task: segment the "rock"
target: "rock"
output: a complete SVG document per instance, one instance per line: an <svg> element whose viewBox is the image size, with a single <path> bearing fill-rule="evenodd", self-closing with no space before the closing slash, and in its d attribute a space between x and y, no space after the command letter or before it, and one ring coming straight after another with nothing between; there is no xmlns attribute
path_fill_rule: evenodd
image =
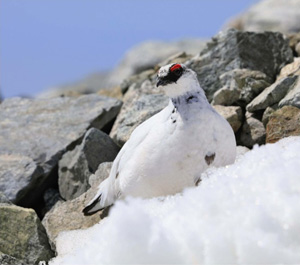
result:
<svg viewBox="0 0 300 265"><path fill-rule="evenodd" d="M290 136L299 136L300 134L300 109L296 107L292 106L284 106L284 107L274 112L271 116L267 125L266 130L266 143L274 143L278 141L283 138Z"/></svg>
<svg viewBox="0 0 300 265"><path fill-rule="evenodd" d="M42 211L42 215L44 216L59 200L61 200L59 191L57 190L59 189L50 188L46 190L43 195L44 205L45 205Z"/></svg>
<svg viewBox="0 0 300 265"><path fill-rule="evenodd" d="M62 158L59 162L59 190L62 197L67 200L73 199L79 196L83 193L88 190L89 186L88 180L91 174L95 173L101 163L113 161L118 153L119 152L119 148L108 135L95 128L92 128L87 131L81 144L76 147L75 149L64 154Z"/></svg>
<svg viewBox="0 0 300 265"><path fill-rule="evenodd" d="M121 106L121 102L115 99L106 98L96 95L89 95L75 98L33 99L16 98L6 99L0 106L0 189L7 197L11 201L20 205L29 206L33 204L36 199L40 198L45 190L51 183L56 181L56 178L50 173L54 171L63 153L80 141L88 128L93 127L101 129L117 115Z"/></svg>
<svg viewBox="0 0 300 265"><path fill-rule="evenodd" d="M97 186L105 179L109 176L113 162L104 162L100 164L96 172L89 177L89 181L88 181L90 186L92 187L96 187Z"/></svg>
<svg viewBox="0 0 300 265"><path fill-rule="evenodd" d="M288 34L287 37L289 41L289 46L290 46L292 50L296 52L296 47L298 44L299 42L300 44L300 32L296 33Z"/></svg>
<svg viewBox="0 0 300 265"><path fill-rule="evenodd" d="M228 121L232 128L234 132L237 132L240 127L242 123L243 117L243 115L241 107L237 106L226 106L216 105L212 107L222 116Z"/></svg>
<svg viewBox="0 0 300 265"><path fill-rule="evenodd" d="M277 78L277 80L279 80L281 79L289 76L300 75L300 58L295 57L293 62L289 64L288 64L281 69L280 73Z"/></svg>
<svg viewBox="0 0 300 265"><path fill-rule="evenodd" d="M235 103L244 106L247 104L265 88L271 85L272 79L265 74L259 71L255 71L247 69L235 69L225 73L220 76L220 80L222 88L214 93L212 104L219 105L231 105Z"/></svg>
<svg viewBox="0 0 300 265"><path fill-rule="evenodd" d="M130 76L130 77L124 80L123 81L121 84L121 89L123 93L127 92L127 91L131 85L135 84L137 86L141 86L144 81L151 78L155 73L155 70L153 69L148 69L150 70L146 70L139 74Z"/></svg>
<svg viewBox="0 0 300 265"><path fill-rule="evenodd" d="M220 105L229 106L233 104L238 101L240 96L241 90L236 87L234 87L231 85L228 87L224 86L220 89L215 92L213 96L213 99L211 103L214 105Z"/></svg>
<svg viewBox="0 0 300 265"><path fill-rule="evenodd" d="M13 151L8 149L7 154L3 154L2 147L0 150L0 191L4 193L8 199L15 203L19 203L23 200L26 200L27 194L32 198L32 194L35 187L39 179L44 179L45 183L48 175L44 176L44 171L32 158L18 154L18 148L16 143L15 145L15 154L8 154ZM5 141L5 139L0 137L0 142ZM11 140L17 140L15 135ZM8 143L10 140L8 138ZM31 143L26 143L29 145ZM49 174L51 172L46 172ZM9 133L9 131L6 132Z"/></svg>
<svg viewBox="0 0 300 265"><path fill-rule="evenodd" d="M291 87L293 87L297 79L297 76L293 76L291 77L287 77L280 80L276 82L269 87L267 88L252 101L247 105L247 111L252 112L265 109L269 106L273 105L279 102L287 93Z"/></svg>
<svg viewBox="0 0 300 265"><path fill-rule="evenodd" d="M263 0L265 1L260 1L245 12L241 15L229 22L226 27L236 27L241 30L248 31L277 31L286 33L291 32L296 32L300 31L300 25L299 21L300 13L300 2L297 0Z"/></svg>
<svg viewBox="0 0 300 265"><path fill-rule="evenodd" d="M24 263L24 261L17 259L9 255L5 254L0 251L0 264L3 265L28 265Z"/></svg>
<svg viewBox="0 0 300 265"><path fill-rule="evenodd" d="M12 204L7 198L4 193L0 192L0 204Z"/></svg>
<svg viewBox="0 0 300 265"><path fill-rule="evenodd" d="M262 33L247 32L243 32L232 29L224 32L221 32L208 43L206 48L196 57L187 62L187 66L196 71L200 84L205 91L210 102L214 94L214 93L222 87L221 81L219 77L223 74L231 70L238 69L248 69L262 72L272 81L282 67L293 60L293 54L287 42L281 33L266 32Z"/></svg>
<svg viewBox="0 0 300 265"><path fill-rule="evenodd" d="M294 83L293 85L288 92L284 98L279 102L279 106L280 108L286 105L291 105L300 108L300 76L297 76L297 78Z"/></svg>
<svg viewBox="0 0 300 265"><path fill-rule="evenodd" d="M258 144L260 145L265 143L266 132L263 123L253 115L249 114L251 113L246 113L246 119L243 125L241 133L239 140L240 144L249 148L252 148L254 144Z"/></svg>
<svg viewBox="0 0 300 265"><path fill-rule="evenodd" d="M300 57L300 42L296 45L295 50L296 52L299 57Z"/></svg>
<svg viewBox="0 0 300 265"><path fill-rule="evenodd" d="M49 244L47 235L45 230L33 209L27 209L14 205L0 204L0 258L1 264L37 264L41 261L47 261L54 256Z"/></svg>
<svg viewBox="0 0 300 265"><path fill-rule="evenodd" d="M278 109L278 104L274 104L274 105L267 107L263 114L262 121L265 127L266 127L267 124L271 115Z"/></svg>
<svg viewBox="0 0 300 265"><path fill-rule="evenodd" d="M87 228L99 222L104 216L105 210L101 213L88 216L84 216L82 212L83 209L97 193L98 186L102 181L108 177L109 173L109 164L104 163L107 165L102 166L102 163L100 166L94 177L93 176L92 186L89 190L75 199L64 202L59 201L45 216L42 222L46 230L49 237L49 241L51 246L54 251L55 249L55 241L59 233L65 231Z"/></svg>
<svg viewBox="0 0 300 265"><path fill-rule="evenodd" d="M129 138L133 130L140 124L167 106L169 100L167 96L161 93L163 92L156 87L150 80L145 80L141 86L134 83L129 89L124 98L124 103L122 107L121 111L117 118L111 131L110 135L119 146L122 146Z"/></svg>

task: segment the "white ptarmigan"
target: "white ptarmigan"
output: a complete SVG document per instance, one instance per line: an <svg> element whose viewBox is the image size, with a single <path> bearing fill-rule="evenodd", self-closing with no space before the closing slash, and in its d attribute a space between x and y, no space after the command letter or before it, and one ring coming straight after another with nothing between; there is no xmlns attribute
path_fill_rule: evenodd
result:
<svg viewBox="0 0 300 265"><path fill-rule="evenodd" d="M117 200L128 196L148 198L159 196L170 195L180 192L186 187L197 185L200 180L201 173L211 166L216 167L228 165L234 162L236 154L236 145L234 133L229 123L212 108L207 99L203 90L200 86L195 72L181 64L172 64L159 68L157 86L162 86L165 92L170 98L169 105L160 112L144 122L135 129L130 138L120 151L113 163L109 177L99 185L97 194L94 198L83 210L84 215L90 215L112 204Z"/></svg>

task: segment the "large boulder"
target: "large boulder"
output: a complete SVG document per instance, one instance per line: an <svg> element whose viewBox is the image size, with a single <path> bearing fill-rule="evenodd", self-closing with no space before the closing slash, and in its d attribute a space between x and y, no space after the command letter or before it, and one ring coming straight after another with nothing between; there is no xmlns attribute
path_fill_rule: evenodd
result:
<svg viewBox="0 0 300 265"><path fill-rule="evenodd" d="M81 140L88 128L93 127L101 129L116 117L121 107L121 102L117 100L96 95L88 95L75 98L31 99L17 98L7 99L0 104L0 189L11 201L20 205L27 206L31 206L37 198L41 198L42 194L51 182L58 181L50 173L56 169L57 164L64 152L65 152Z"/></svg>
<svg viewBox="0 0 300 265"><path fill-rule="evenodd" d="M47 261L54 256L49 244L46 232L34 210L20 207L15 205L4 203L0 203L0 261L1 264L9 264L13 265L26 264L37 264L41 261Z"/></svg>
<svg viewBox="0 0 300 265"><path fill-rule="evenodd" d="M64 154L62 158L59 162L59 190L62 197L67 200L73 199L79 196L83 193L88 190L90 186L88 182L90 175L95 173L101 163L113 161L118 153L119 148L108 135L95 128L91 128L85 135L81 145L77 145L75 149Z"/></svg>
<svg viewBox="0 0 300 265"><path fill-rule="evenodd" d="M273 143L278 141L283 138L290 136L299 136L300 134L300 109L296 107L292 106L284 106L284 107L276 111L270 116L266 129L266 142L269 143Z"/></svg>
<svg viewBox="0 0 300 265"><path fill-rule="evenodd" d="M277 31L286 33L293 32L300 32L300 2L297 0L263 0L265 1L260 1L238 17L233 19L232 21L227 24L227 27L234 27L246 31Z"/></svg>
<svg viewBox="0 0 300 265"><path fill-rule="evenodd" d="M293 53L288 44L281 33L267 32L262 33L246 32L231 29L226 31L221 32L208 43L206 48L200 53L200 55L190 60L187 64L189 67L196 71L200 84L205 91L210 102L213 96L216 91L222 88L222 84L220 78L221 75L233 69L248 69L263 72L272 82L283 66L293 61Z"/></svg>
<svg viewBox="0 0 300 265"><path fill-rule="evenodd" d="M112 163L102 163L99 168L94 175L91 175L92 180L90 182L92 186L89 190L78 197L74 199L65 202L61 201L57 202L53 208L48 212L43 219L43 224L46 230L49 237L49 241L51 246L54 251L55 249L55 241L59 233L65 231L87 228L99 222L103 218L105 217L105 211L89 216L84 216L82 212L83 209L97 193L98 186L102 181L108 177Z"/></svg>

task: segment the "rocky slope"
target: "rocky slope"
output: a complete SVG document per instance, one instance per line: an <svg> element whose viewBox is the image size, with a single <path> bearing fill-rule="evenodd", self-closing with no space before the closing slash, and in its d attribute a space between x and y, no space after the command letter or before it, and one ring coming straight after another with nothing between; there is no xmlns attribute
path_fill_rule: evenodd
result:
<svg viewBox="0 0 300 265"><path fill-rule="evenodd" d="M49 97L31 99L17 98L4 100L0 105L0 215L1 222L0 235L0 264L37 264L41 260L47 260L53 256L55 251L55 240L59 232L92 226L106 216L107 212L85 218L81 212L82 208L96 193L95 187L108 176L111 165L120 148L128 139L134 128L166 106L168 99L155 85L156 73L160 65L173 62L184 63L196 71L199 81L211 103L218 112L226 118L234 130L238 144L244 147L238 148L243 151L258 144L272 143L291 135L300 135L300 60L297 48L300 42L297 34L286 36L278 32L245 32L231 29L218 34L203 48L201 42L193 57L187 53L169 49L176 54L167 53L151 59L146 66L136 66L133 60L127 59L133 70L127 72L123 81L119 80L117 93L113 88L107 91L117 98L105 97L95 93L84 95L87 91L77 90L75 97L57 97L53 94ZM89 92L94 92L102 86L98 82L94 90Z"/></svg>

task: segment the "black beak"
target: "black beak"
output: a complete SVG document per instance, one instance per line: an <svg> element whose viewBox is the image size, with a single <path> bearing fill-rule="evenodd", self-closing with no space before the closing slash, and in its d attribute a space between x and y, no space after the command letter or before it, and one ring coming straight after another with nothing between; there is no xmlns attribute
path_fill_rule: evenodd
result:
<svg viewBox="0 0 300 265"><path fill-rule="evenodd" d="M170 83L166 78L158 78L157 85L156 83L157 88L159 86L164 86Z"/></svg>
<svg viewBox="0 0 300 265"><path fill-rule="evenodd" d="M162 79L158 79L156 86L157 87L161 86L163 84L163 80Z"/></svg>

